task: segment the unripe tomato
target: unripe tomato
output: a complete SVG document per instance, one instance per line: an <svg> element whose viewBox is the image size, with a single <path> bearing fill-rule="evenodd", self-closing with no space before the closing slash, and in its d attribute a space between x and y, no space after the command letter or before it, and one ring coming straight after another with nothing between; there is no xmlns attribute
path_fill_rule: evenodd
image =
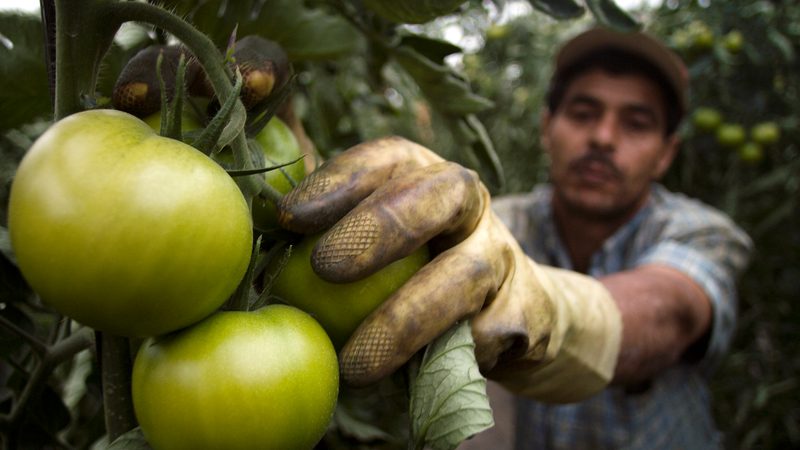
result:
<svg viewBox="0 0 800 450"><path fill-rule="evenodd" d="M252 312L234 311L218 312L199 323L176 333L145 341L135 359L132 378L132 393L134 409L142 431L151 446L158 450L311 449L323 436L334 412L338 390L338 365L336 353L328 337L318 323L306 313L287 305L271 305Z"/></svg>
<svg viewBox="0 0 800 450"><path fill-rule="evenodd" d="M156 135L148 125L130 114L112 110L94 110L73 114L50 127L34 144L21 163L12 185L8 214L10 238L21 272L42 300L64 314L90 327L124 336L150 336L172 331L200 320L218 308L236 288L248 266L252 245L252 224L246 202L234 181L218 164L187 144Z"/></svg>
<svg viewBox="0 0 800 450"><path fill-rule="evenodd" d="M756 164L763 159L763 148L758 142L748 141L743 144L737 148L737 152L740 159L742 161L749 164Z"/></svg>
<svg viewBox="0 0 800 450"><path fill-rule="evenodd" d="M273 166L290 162L302 156L302 151L297 140L289 127L279 117L273 117L255 138L256 142L262 150L266 166ZM288 192L305 177L305 168L303 160L299 160L293 164L263 173L265 181L283 195ZM273 202L266 198L256 197L253 200L253 215L254 225L261 230L268 230L277 228L277 210ZM230 167L233 162L233 156L230 150L224 150L217 158L224 167Z"/></svg>
<svg viewBox="0 0 800 450"><path fill-rule="evenodd" d="M743 45L744 41L743 35L740 31L736 30L732 30L726 34L723 39L723 44L726 49L731 53L738 53L741 49Z"/></svg>
<svg viewBox="0 0 800 450"><path fill-rule="evenodd" d="M311 253L320 235L306 237L293 247L290 257L276 278L272 281L271 292L286 302L307 312L317 319L331 338L336 348L340 349L362 321L429 261L429 253L425 245L407 257L394 262L375 273L359 281L341 284L325 281L314 272L311 265ZM277 262L267 269L269 274L277 271Z"/></svg>
<svg viewBox="0 0 800 450"><path fill-rule="evenodd" d="M716 109L709 107L699 107L693 112L692 119L694 124L700 131L714 131L722 122L722 114Z"/></svg>
<svg viewBox="0 0 800 450"><path fill-rule="evenodd" d="M696 19L687 26L688 32L692 37L692 48L699 51L707 50L713 47L715 37L713 31L709 28L707 24Z"/></svg>
<svg viewBox="0 0 800 450"><path fill-rule="evenodd" d="M728 147L736 147L740 145L745 141L746 137L745 129L739 124L722 124L717 128L716 135L717 142L722 145Z"/></svg>
<svg viewBox="0 0 800 450"><path fill-rule="evenodd" d="M486 30L486 35L487 39L492 40L498 40L503 38L507 36L509 32L509 25L504 25L495 24L491 26Z"/></svg>
<svg viewBox="0 0 800 450"><path fill-rule="evenodd" d="M776 143L780 138L780 130L778 126L775 122L762 122L753 126L750 132L753 141L762 145L768 145Z"/></svg>

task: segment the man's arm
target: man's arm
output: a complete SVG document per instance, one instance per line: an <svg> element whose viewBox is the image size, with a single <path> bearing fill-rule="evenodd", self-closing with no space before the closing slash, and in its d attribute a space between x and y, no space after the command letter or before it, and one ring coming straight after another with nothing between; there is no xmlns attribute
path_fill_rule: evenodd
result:
<svg viewBox="0 0 800 450"><path fill-rule="evenodd" d="M688 347L708 332L712 319L712 308L710 298L691 278L677 270L663 265L649 264L627 271L600 278L601 283L607 288L616 302L622 316L623 328L622 343L613 381L618 384L625 384L645 381L678 362Z"/></svg>

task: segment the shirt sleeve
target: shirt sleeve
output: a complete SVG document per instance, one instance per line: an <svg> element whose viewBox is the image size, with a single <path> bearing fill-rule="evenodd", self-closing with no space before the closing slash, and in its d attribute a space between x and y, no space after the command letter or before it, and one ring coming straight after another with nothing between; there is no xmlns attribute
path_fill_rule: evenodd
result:
<svg viewBox="0 0 800 450"><path fill-rule="evenodd" d="M640 256L638 264L656 263L669 266L689 276L706 292L712 304L713 314L712 326L706 349L700 364L703 369L710 371L716 367L728 350L735 330L737 315L737 298L736 279L744 270L749 259L752 243L749 237L724 215L712 209L693 204L682 208L680 214L670 214L655 244Z"/></svg>

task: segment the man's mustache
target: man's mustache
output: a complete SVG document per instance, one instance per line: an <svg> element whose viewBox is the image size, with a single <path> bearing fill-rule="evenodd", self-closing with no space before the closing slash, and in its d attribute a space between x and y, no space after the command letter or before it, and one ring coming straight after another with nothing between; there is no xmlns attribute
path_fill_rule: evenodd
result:
<svg viewBox="0 0 800 450"><path fill-rule="evenodd" d="M592 165L600 164L613 175L612 176L616 178L622 178L622 173L605 153L599 152L588 152L586 155L570 163L569 168L571 171L575 170L579 171Z"/></svg>

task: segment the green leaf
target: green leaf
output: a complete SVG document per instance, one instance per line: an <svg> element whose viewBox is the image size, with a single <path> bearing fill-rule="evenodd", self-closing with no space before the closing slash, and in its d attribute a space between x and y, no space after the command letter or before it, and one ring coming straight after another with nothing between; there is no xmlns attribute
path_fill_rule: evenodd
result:
<svg viewBox="0 0 800 450"><path fill-rule="evenodd" d="M428 22L438 17L456 12L466 0L405 0L401 1L395 0L363 0L363 5L385 19L393 22L400 23L420 24Z"/></svg>
<svg viewBox="0 0 800 450"><path fill-rule="evenodd" d="M38 16L13 13L1 13L0 18L0 87L0 132L15 128L40 118L52 115L52 106L45 62L42 25Z"/></svg>
<svg viewBox="0 0 800 450"><path fill-rule="evenodd" d="M447 450L455 448L466 439L492 426L494 422L486 391L486 381L480 373L474 354L474 343L469 322L463 322L452 328L429 345L426 350L418 373L410 388L410 413L412 425L412 438L416 449L429 448L436 450Z"/></svg>
<svg viewBox="0 0 800 450"><path fill-rule="evenodd" d="M769 40L773 45L781 54L784 60L785 61L790 64L794 62L795 58L795 54L794 47L790 39L780 32L770 28L767 32Z"/></svg>
<svg viewBox="0 0 800 450"><path fill-rule="evenodd" d="M401 37L400 46L406 46L411 48L430 60L443 65L446 56L463 52L462 48L454 44L447 41L426 36L414 34L406 34Z"/></svg>
<svg viewBox="0 0 800 450"><path fill-rule="evenodd" d="M140 428L136 427L120 436L107 446L105 450L153 450L146 440Z"/></svg>
<svg viewBox="0 0 800 450"><path fill-rule="evenodd" d="M411 47L401 46L391 50L393 56L400 65L411 75L433 107L442 112L455 115L464 115L477 113L490 108L494 105L492 101L472 92L468 83L448 67L430 60Z"/></svg>
<svg viewBox="0 0 800 450"><path fill-rule="evenodd" d="M622 31L633 31L639 28L640 24L624 10L619 7L613 0L585 0L588 7L599 22L612 28Z"/></svg>
<svg viewBox="0 0 800 450"><path fill-rule="evenodd" d="M201 2L194 0L168 0L163 3L177 12L188 17L197 28L210 36L214 42L221 46L226 42L232 30L238 26L238 36L245 36L255 34L277 42L287 53L291 60L319 60L332 59L361 51L363 47L363 38L347 20L340 16L332 14L321 8L311 8L303 2L292 0L243 0L234 2L225 0L212 0Z"/></svg>
<svg viewBox="0 0 800 450"><path fill-rule="evenodd" d="M578 18L584 14L585 10L581 5L572 0L528 0L534 8L556 19L562 20Z"/></svg>
<svg viewBox="0 0 800 450"><path fill-rule="evenodd" d="M233 177L246 176L269 172L274 170L278 170L296 163L297 162L303 160L305 156L301 156L293 160L286 163L277 164L272 166L262 167L252 169L232 170L227 170L228 174Z"/></svg>
<svg viewBox="0 0 800 450"><path fill-rule="evenodd" d="M243 129L246 119L246 113L242 104L238 100L242 85L243 80L240 72L236 70L236 81L233 90L214 117L199 136L190 144L206 154L216 153L234 139L239 130Z"/></svg>
<svg viewBox="0 0 800 450"><path fill-rule="evenodd" d="M474 166L481 174L482 179L495 189L500 191L505 185L505 175L503 167L499 157L496 152L493 142L483 124L475 115L468 115L462 119L462 130L470 135L472 139L467 147L469 151L468 153L474 160Z"/></svg>

